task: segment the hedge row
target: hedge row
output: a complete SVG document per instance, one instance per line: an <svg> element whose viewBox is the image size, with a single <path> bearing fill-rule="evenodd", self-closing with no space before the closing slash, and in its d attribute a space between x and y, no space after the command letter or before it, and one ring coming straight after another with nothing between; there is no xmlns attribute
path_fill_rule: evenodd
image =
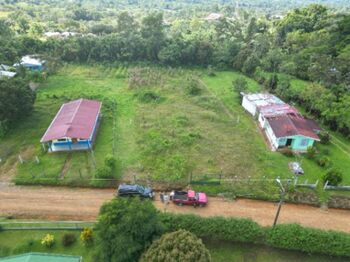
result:
<svg viewBox="0 0 350 262"><path fill-rule="evenodd" d="M205 218L194 215L182 215L166 213L161 213L161 219L169 231L175 231L181 229L185 229L197 235L198 237L229 241L263 244L273 247L310 253L317 253L334 256L339 256L350 257L350 234L332 231L326 231L304 227L294 224L277 225L276 227L262 227L252 220L246 219L215 217Z"/></svg>
<svg viewBox="0 0 350 262"><path fill-rule="evenodd" d="M350 257L350 234L332 231L326 231L310 228L306 228L296 224L282 224L270 229L267 232L267 244L274 247L301 251L309 253L318 253L336 256L345 256Z"/></svg>
<svg viewBox="0 0 350 262"><path fill-rule="evenodd" d="M208 237L220 240L233 241L251 243L264 243L263 238L265 234L262 228L256 223L251 220L245 219L214 217L205 218L194 215L178 215L167 213L161 213L161 219L169 231L175 231L181 229L185 229L195 234L199 237Z"/></svg>

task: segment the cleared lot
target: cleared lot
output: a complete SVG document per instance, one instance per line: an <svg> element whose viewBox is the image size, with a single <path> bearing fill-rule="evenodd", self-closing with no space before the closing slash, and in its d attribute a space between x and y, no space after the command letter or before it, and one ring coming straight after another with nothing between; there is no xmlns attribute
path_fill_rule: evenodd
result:
<svg viewBox="0 0 350 262"><path fill-rule="evenodd" d="M5 217L10 216L14 218L59 220L77 220L90 221L96 219L100 207L104 202L113 198L115 190L107 189L90 189L54 187L29 187L13 186L5 184L0 184L0 216ZM179 207L170 203L166 207L159 200L158 196L155 204L158 209L176 213L189 213L204 216L220 216L250 218L262 225L266 226L272 224L277 207L275 203L254 200L242 199L235 201L229 201L219 198L210 197L208 206L204 208L195 208L188 206ZM323 229L331 229L350 233L350 211L334 209L323 210L319 208L304 205L286 204L282 207L279 223L298 223L305 226Z"/></svg>

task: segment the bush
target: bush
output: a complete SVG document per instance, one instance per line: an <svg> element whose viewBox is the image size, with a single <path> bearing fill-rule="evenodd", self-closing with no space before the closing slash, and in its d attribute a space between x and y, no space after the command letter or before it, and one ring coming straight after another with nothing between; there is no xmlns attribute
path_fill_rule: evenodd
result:
<svg viewBox="0 0 350 262"><path fill-rule="evenodd" d="M323 131L319 133L320 141L320 143L325 144L330 144L331 138L330 134L328 132L324 131Z"/></svg>
<svg viewBox="0 0 350 262"><path fill-rule="evenodd" d="M313 159L315 157L316 153L316 148L312 146L311 146L307 148L306 156L310 159Z"/></svg>
<svg viewBox="0 0 350 262"><path fill-rule="evenodd" d="M196 96L201 94L202 93L202 89L198 80L194 78L191 78L189 81L189 83L187 87L187 94L191 95L192 96Z"/></svg>
<svg viewBox="0 0 350 262"><path fill-rule="evenodd" d="M47 247L50 248L55 244L55 240L53 235L49 234L48 234L42 239L41 243L42 245Z"/></svg>
<svg viewBox="0 0 350 262"><path fill-rule="evenodd" d="M335 169L330 169L323 177L323 181L325 184L327 180L328 182L328 184L331 185L336 186L342 182L343 178L343 176L341 172Z"/></svg>
<svg viewBox="0 0 350 262"><path fill-rule="evenodd" d="M274 247L301 251L311 253L321 253L329 255L344 256L349 256L350 252L350 236L349 234L331 231L324 231L316 229L306 228L299 225L293 224L288 224L284 225L282 224L268 230L267 239L268 244Z"/></svg>
<svg viewBox="0 0 350 262"><path fill-rule="evenodd" d="M140 102L145 103L157 103L161 101L162 101L162 97L154 92L150 91L145 91L147 92L142 92L139 94L137 96Z"/></svg>
<svg viewBox="0 0 350 262"><path fill-rule="evenodd" d="M208 237L220 240L254 243L262 243L263 237L263 230L257 223L251 220L234 218L215 217L205 218L194 215L178 215L166 213L161 213L161 219L170 231L175 231L181 229L187 230L202 238Z"/></svg>
<svg viewBox="0 0 350 262"><path fill-rule="evenodd" d="M76 242L76 238L75 234L71 233L67 233L62 236L62 244L64 247L68 247L72 245Z"/></svg>
<svg viewBox="0 0 350 262"><path fill-rule="evenodd" d="M152 243L150 247L144 254L140 261L142 262L173 261L196 262L198 261L203 262L207 262L211 261L210 253L201 240L191 233L185 230L181 230L174 232L165 234L158 240Z"/></svg>
<svg viewBox="0 0 350 262"><path fill-rule="evenodd" d="M93 230L90 228L84 228L80 235L80 238L84 245L86 246L90 246L93 242L94 238L93 237Z"/></svg>
<svg viewBox="0 0 350 262"><path fill-rule="evenodd" d="M97 178L108 179L113 177L112 173L112 169L108 166L104 166L97 168L97 169L95 174Z"/></svg>
<svg viewBox="0 0 350 262"><path fill-rule="evenodd" d="M329 157L325 156L322 156L317 159L317 164L322 167L326 167L325 168L330 166L331 165L331 161L330 161Z"/></svg>
<svg viewBox="0 0 350 262"><path fill-rule="evenodd" d="M111 154L107 154L104 161L105 165L106 166L110 168L111 170L115 170L116 166L116 158Z"/></svg>
<svg viewBox="0 0 350 262"><path fill-rule="evenodd" d="M207 70L207 75L211 77L216 76L215 72L212 66L210 65L208 65Z"/></svg>
<svg viewBox="0 0 350 262"><path fill-rule="evenodd" d="M288 147L285 147L279 150L279 152L280 152L287 157L291 157L295 155L294 154L293 150Z"/></svg>

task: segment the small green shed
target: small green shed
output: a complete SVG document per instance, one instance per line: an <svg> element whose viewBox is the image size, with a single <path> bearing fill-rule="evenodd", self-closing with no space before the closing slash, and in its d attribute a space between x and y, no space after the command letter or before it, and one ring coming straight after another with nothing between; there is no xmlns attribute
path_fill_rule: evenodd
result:
<svg viewBox="0 0 350 262"><path fill-rule="evenodd" d="M25 254L17 255L8 257L0 258L0 262L82 262L82 257L78 256L65 255L57 254L36 253L27 253Z"/></svg>

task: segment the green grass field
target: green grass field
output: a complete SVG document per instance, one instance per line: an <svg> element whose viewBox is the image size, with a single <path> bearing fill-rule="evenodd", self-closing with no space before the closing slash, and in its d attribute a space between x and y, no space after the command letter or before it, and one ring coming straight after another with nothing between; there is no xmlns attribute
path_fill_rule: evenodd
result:
<svg viewBox="0 0 350 262"><path fill-rule="evenodd" d="M61 254L75 255L82 256L84 262L92 262L93 258L94 246L88 247L83 245L79 238L80 232L78 231L67 231L57 230L53 231L35 230L31 230L29 231L6 231L0 232L0 257L24 253L31 252L39 252ZM312 255L296 252L287 251L260 246L238 244L238 243L217 242L213 240L206 240L204 242L211 254L213 262L241 261L260 262L267 262L274 261L287 262L298 261L313 262L320 261L318 262L342 261L341 259L326 257L327 256ZM71 247L64 247L62 244L62 236L66 233L74 233L77 240ZM55 243L52 248L47 248L41 245L41 239L48 233L54 235Z"/></svg>
<svg viewBox="0 0 350 262"><path fill-rule="evenodd" d="M83 66L71 65L64 67L39 87L33 114L17 125L0 144L0 179L7 180L15 178L26 183L40 183L70 185L89 185L88 179L95 177L95 168L92 156L89 152L59 153L53 154L44 153L39 141L54 116L63 102L83 97L101 100L103 104L103 118L96 142L94 153L97 168L103 166L106 154L113 154L117 160L117 169L114 176L132 177L135 175L141 177L147 176L157 180L186 181L189 173L196 177L214 173L223 173L225 177L260 178L264 176L268 178L291 178L292 174L288 169L288 162L296 160L270 151L255 121L241 106L238 94L232 90L232 81L242 75L232 72L219 72L211 78L199 70L155 68L137 69L134 78L128 76L128 69L124 67ZM335 133L338 145L319 146L320 151L326 151L335 166L345 174L344 183L350 185L350 155L346 154L350 147L350 142ZM326 172L313 161L303 157L298 157L305 171L304 179L314 183ZM260 87L255 81L247 78L250 92L259 91ZM194 94L189 93L191 84L200 90ZM18 164L18 154L25 160L24 164ZM294 84L301 88L301 81L295 81ZM39 157L40 163L35 163L35 156Z"/></svg>

